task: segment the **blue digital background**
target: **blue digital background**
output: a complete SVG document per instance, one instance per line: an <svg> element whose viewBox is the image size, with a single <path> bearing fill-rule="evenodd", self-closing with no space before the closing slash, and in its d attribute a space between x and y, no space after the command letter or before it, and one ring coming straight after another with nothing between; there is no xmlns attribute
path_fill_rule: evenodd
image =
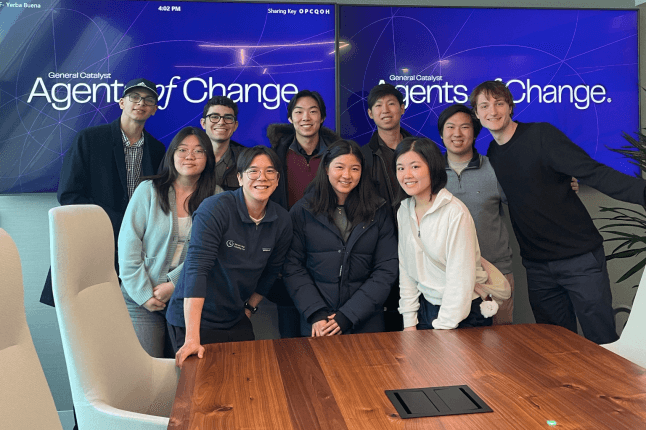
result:
<svg viewBox="0 0 646 430"><path fill-rule="evenodd" d="M394 85L465 85L467 96L480 82L501 78L504 82L514 79L542 87L553 86L603 85L607 93L603 103L592 103L585 109L579 109L568 99L559 103L542 103L537 100L538 90L533 90L531 102L523 101L516 104L514 119L523 122L550 122L558 127L597 160L625 173L634 174L637 169L619 155L608 150L606 146L617 148L626 144L621 132L633 133L639 130L639 109L637 11L617 10L553 10L424 8L340 6L339 38L340 74L340 102L341 134L364 145L375 130L374 122L368 117L366 97L371 88L381 80ZM410 103L402 119L402 126L414 135L426 136L441 144L437 123L438 114L454 102L463 102L465 97L453 94L453 89L449 89L449 100L439 98L437 89L422 103ZM390 80L391 75L441 77L441 81L433 82ZM475 143L477 150L485 155L492 135L484 129ZM520 100L524 93L519 83L509 85L515 100ZM583 88L578 93L579 99L585 99ZM587 103L577 103L582 108Z"/></svg>
<svg viewBox="0 0 646 430"><path fill-rule="evenodd" d="M250 86L249 99L238 101L240 126L232 138L245 145L267 144L266 131L268 123L287 122L287 103L281 99L277 104L275 86L292 84L298 89L311 89L321 92L327 106L326 127L335 128L335 14L333 5L316 5L113 1L48 0L29 2L41 8L0 7L0 193L16 193L56 191L63 157L78 131L90 126L112 122L121 113L111 88L109 98L104 89L98 89L96 102L80 103L72 101L68 109L65 102L51 103L43 96L35 96L27 102L39 77L43 82L35 93L50 92L55 84L68 84L71 88L80 83L125 83L133 78L145 77L164 87L156 115L147 121L146 129L167 145L178 130L188 125L198 126L208 94L200 81L188 82L186 95L197 102L188 102L183 91L188 79L195 78L225 84L257 84L267 95L258 103L258 87ZM111 74L110 79L48 78L50 72ZM63 85L59 85L54 96L64 101L69 90ZM286 101L292 97L293 88L289 86ZM175 85L168 98L168 87L171 82ZM223 94L218 86L213 95ZM123 90L121 86L117 93L117 102ZM81 101L87 95L77 95Z"/></svg>

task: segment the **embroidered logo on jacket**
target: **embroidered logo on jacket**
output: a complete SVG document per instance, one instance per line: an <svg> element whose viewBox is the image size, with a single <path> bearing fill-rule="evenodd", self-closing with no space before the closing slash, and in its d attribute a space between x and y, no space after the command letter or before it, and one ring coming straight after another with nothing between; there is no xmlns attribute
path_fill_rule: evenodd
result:
<svg viewBox="0 0 646 430"><path fill-rule="evenodd" d="M246 249L244 245L239 244L232 240L227 240L226 243L227 247L232 248L232 247L237 249L243 251Z"/></svg>

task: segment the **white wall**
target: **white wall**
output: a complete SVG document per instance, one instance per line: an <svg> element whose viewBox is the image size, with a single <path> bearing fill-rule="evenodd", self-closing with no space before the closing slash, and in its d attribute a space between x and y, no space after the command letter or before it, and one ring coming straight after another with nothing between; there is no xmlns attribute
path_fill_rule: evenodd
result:
<svg viewBox="0 0 646 430"><path fill-rule="evenodd" d="M56 196L51 194L0 195L0 226L8 231L18 246L22 262L25 288L25 303L28 323L49 384L59 411L71 409L72 403L58 327L54 309L39 303L40 294L49 266L48 209L57 206ZM571 0L567 2L524 0L490 0L485 5L492 7L502 7L635 8L634 0ZM521 323L534 321L527 300L525 273L520 261L517 242L512 236L512 247L515 255L514 266L517 293L516 298L515 321ZM615 206L623 204L584 187L579 194L594 218L598 216L598 206ZM638 275L631 280L613 288L615 303L630 304L635 291L628 287L638 283ZM390 1L382 0L359 1L338 1L349 4L402 5L430 5L427 0ZM443 6L484 6L483 2L472 0L435 0L432 5ZM611 262L609 266L611 282L615 281L630 265ZM266 307L262 316L264 325L276 317ZM640 39L642 54L646 47L643 36L646 32L642 29ZM273 328L265 326L263 332L267 335L276 335ZM489 31L495 31L495 23L482 23ZM642 106L646 106L646 99L642 99ZM646 122L642 111L642 125ZM513 231L508 224L508 231Z"/></svg>

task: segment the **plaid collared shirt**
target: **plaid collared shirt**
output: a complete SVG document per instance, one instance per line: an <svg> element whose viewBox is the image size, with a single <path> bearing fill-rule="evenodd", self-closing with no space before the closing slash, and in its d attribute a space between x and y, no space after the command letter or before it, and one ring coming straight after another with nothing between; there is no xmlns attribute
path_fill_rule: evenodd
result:
<svg viewBox="0 0 646 430"><path fill-rule="evenodd" d="M144 136L143 131L140 139L135 143L131 145L129 140L124 131L121 129L125 155L125 161L127 172L127 186L129 199L131 198L133 193L139 182L141 171L141 164L143 156L143 152Z"/></svg>

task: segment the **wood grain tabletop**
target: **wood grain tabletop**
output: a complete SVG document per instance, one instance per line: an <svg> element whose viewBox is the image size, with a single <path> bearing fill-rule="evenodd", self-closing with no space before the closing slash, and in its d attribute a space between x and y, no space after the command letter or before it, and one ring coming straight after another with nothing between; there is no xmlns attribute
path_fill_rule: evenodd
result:
<svg viewBox="0 0 646 430"><path fill-rule="evenodd" d="M365 334L216 344L206 346L205 358L190 357L183 368L168 429L174 430L245 429L299 430L326 429L341 430L414 429L646 429L646 370L575 334L556 326L528 324L469 329ZM490 413L401 419L384 390L443 386L467 385L494 410Z"/></svg>

